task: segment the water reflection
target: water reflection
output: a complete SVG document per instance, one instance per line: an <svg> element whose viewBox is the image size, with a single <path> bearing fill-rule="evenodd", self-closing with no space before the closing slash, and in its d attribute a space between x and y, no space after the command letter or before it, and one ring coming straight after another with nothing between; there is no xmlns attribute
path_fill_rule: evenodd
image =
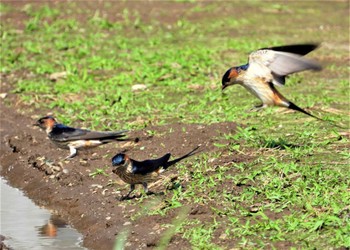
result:
<svg viewBox="0 0 350 250"><path fill-rule="evenodd" d="M63 228L67 227L67 224L60 218L56 215L51 215L51 216L47 223L44 225L38 228L39 235L49 237L56 237L57 235L57 229L59 228Z"/></svg>
<svg viewBox="0 0 350 250"><path fill-rule="evenodd" d="M82 247L81 248L82 235L68 225L57 216L51 215L49 211L38 207L18 189L9 186L4 179L0 178L1 190L1 200L0 235L6 236L4 242L7 246L16 250L26 249L41 250L56 250L63 249L76 250L87 249Z"/></svg>

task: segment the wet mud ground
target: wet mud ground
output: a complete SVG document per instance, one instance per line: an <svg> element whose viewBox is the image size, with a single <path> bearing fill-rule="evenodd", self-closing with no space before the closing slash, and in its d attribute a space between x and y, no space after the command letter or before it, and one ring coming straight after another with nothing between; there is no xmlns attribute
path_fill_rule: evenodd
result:
<svg viewBox="0 0 350 250"><path fill-rule="evenodd" d="M163 231L162 224L171 223L173 217L147 216L134 221L130 219L139 208L132 203L119 201L121 193L115 191L118 187L124 194L128 192L129 187L118 180L118 176L113 176L110 159L117 152L124 151L138 159L143 159L170 152L175 156L180 156L200 144L202 152L219 150L212 144L217 143L225 143L217 138L222 134L234 131L235 123L222 123L209 125L197 124L171 124L173 132L169 133L169 125L158 127L146 128L162 133L161 137L149 136L146 130L131 132L129 137L137 137L141 139L138 143L131 142L111 143L98 148L79 152L78 156L69 161L58 161L67 155L68 151L56 148L46 137L45 133L32 126L33 122L31 118L16 114L16 111L1 104L1 154L0 159L1 167L1 175L6 177L12 185L21 189L38 204L46 207L65 218L84 235L84 245L89 248L96 249L110 249L113 245L117 234L128 224L131 228L131 237L127 245L132 249L148 246L155 246ZM176 179L176 172L173 168L166 174L170 179L167 183L162 180L149 187L154 193L162 193L166 187L171 188L171 181ZM210 209L193 204L191 208L190 216L210 217ZM215 160L213 164L225 164L233 161L238 162L247 160L242 155L232 156ZM190 247L184 239L175 237L171 242L169 249ZM89 176L95 168L106 168L108 176L98 175L93 179ZM186 165L191 169L191 162L189 158ZM183 188L186 188L186 182L182 182Z"/></svg>

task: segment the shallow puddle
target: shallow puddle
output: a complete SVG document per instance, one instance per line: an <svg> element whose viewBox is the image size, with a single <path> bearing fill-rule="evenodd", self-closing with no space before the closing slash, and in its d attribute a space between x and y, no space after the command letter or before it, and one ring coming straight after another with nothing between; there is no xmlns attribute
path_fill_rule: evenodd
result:
<svg viewBox="0 0 350 250"><path fill-rule="evenodd" d="M44 250L68 249L70 250L87 249L81 246L82 240L82 235L56 216L51 214L48 210L38 207L18 189L9 186L3 178L0 178L1 201L0 234L6 238L4 241L5 245L16 250L27 249Z"/></svg>

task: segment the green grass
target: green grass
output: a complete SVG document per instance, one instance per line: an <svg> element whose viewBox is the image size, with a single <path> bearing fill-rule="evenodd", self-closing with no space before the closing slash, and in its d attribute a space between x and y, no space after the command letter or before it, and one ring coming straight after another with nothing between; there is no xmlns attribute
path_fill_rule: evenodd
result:
<svg viewBox="0 0 350 250"><path fill-rule="evenodd" d="M245 63L248 53L257 48L283 44L313 41L323 42L323 46L309 56L321 61L325 68L322 72L306 72L290 77L281 92L298 105L310 109L312 113L327 120L349 126L349 66L346 62L348 55L348 28L346 3L311 3L267 4L257 1L246 3L240 2L237 10L231 6L228 11L221 3L202 4L186 0L189 14L169 23L154 19L145 20L137 10L121 9L121 20L111 21L102 11L86 10L86 21L78 20L79 8L72 2L66 8L26 5L21 11L28 16L21 33L12 23L4 22L1 26L1 73L10 79L12 90L25 105L27 115L39 109L44 114L51 111L64 123L102 129L140 129L150 124L157 125L168 124L174 120L185 123L210 123L234 121L242 125L236 133L223 136L230 144L216 144L218 148L227 149L231 155L240 154L249 155L253 160L221 166L210 165L210 159L223 157L219 152L199 155L190 167L178 164L179 182L176 189L168 190L162 199L166 204L162 210L149 210L149 214L168 215L169 211L190 204L198 204L209 207L213 214L208 222L188 218L175 231L189 241L194 249L225 248L218 234L223 234L226 240L244 248L278 248L283 242L297 248L325 248L350 247L349 194L349 137L344 129L340 129L297 113L282 113L276 108L269 108L259 113L245 112L259 101L239 86L234 86L221 93L220 84L222 74L231 66ZM67 76L54 82L49 80L49 74L67 71ZM133 84L146 84L147 90L132 93ZM2 3L0 9L3 14L16 10ZM104 169L96 168L91 176L105 174ZM196 14L208 15L208 18L192 19ZM139 199L140 206L148 199ZM158 134L149 130L148 134Z"/></svg>

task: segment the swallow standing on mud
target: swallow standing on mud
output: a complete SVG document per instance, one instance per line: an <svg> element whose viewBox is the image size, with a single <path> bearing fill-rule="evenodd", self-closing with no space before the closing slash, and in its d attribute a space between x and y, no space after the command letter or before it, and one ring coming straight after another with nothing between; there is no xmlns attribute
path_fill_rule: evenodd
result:
<svg viewBox="0 0 350 250"><path fill-rule="evenodd" d="M173 160L169 161L171 155L172 154L168 153L161 157L157 159L141 161L137 161L130 158L127 155L120 153L116 155L112 158L112 164L115 168L111 171L118 175L122 180L130 185L130 191L126 196L122 196L121 200L127 199L134 190L136 184L142 184L144 188L145 193L148 194L148 183L156 180L160 174L166 170L167 168L184 159L195 154L195 151L200 147L198 146L190 152L183 156Z"/></svg>
<svg viewBox="0 0 350 250"><path fill-rule="evenodd" d="M71 154L64 159L73 158L77 153L77 149L93 147L110 142L118 140L126 140L122 138L128 130L124 130L113 132L104 132L92 131L84 129L70 127L56 122L54 117L50 116L46 116L39 119L34 125L38 126L42 129L46 131L49 139L59 147L62 148L69 149Z"/></svg>
<svg viewBox="0 0 350 250"><path fill-rule="evenodd" d="M283 107L298 111L320 120L323 120L307 112L290 101L285 98L274 86L284 86L286 76L298 72L308 70L321 70L322 68L318 63L310 59L305 58L304 56L318 47L316 44L299 44L295 45L290 45L260 49L251 53L247 64L231 68L227 70L222 79L222 90L231 85L239 84L246 88L251 93L262 101L261 105L255 107L256 111L270 105Z"/></svg>

